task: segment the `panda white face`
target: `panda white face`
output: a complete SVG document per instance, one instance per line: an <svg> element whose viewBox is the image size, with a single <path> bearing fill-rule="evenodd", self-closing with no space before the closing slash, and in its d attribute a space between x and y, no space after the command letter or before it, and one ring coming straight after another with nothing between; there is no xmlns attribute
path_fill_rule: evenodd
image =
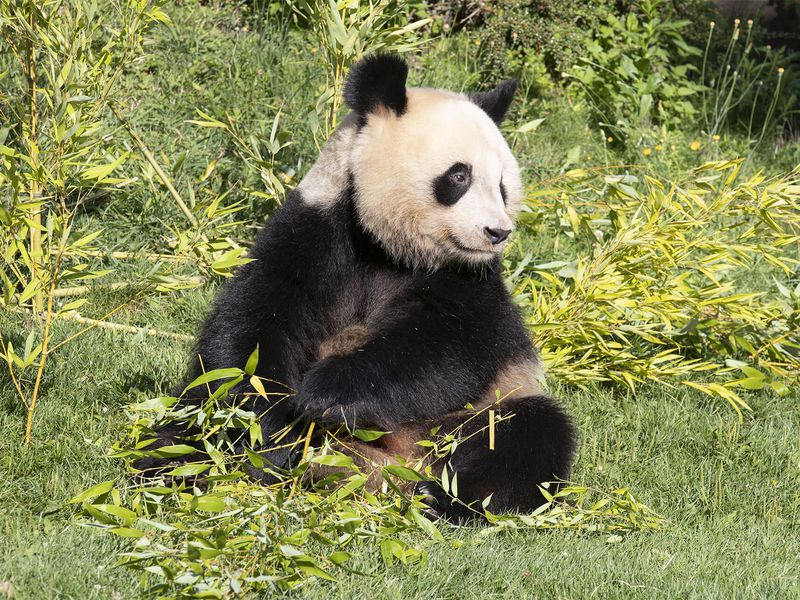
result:
<svg viewBox="0 0 800 600"><path fill-rule="evenodd" d="M487 113L466 96L443 91L424 89L407 89L407 107L400 115L389 109L379 109L370 113L353 143L351 166L356 192L357 211L364 226L396 257L416 267L435 268L446 262L480 264L490 261L505 248L522 195L519 168L497 126Z"/></svg>
<svg viewBox="0 0 800 600"><path fill-rule="evenodd" d="M398 56L378 54L366 57L352 67L345 89L345 99L353 111L329 140L319 158L298 188L306 202L324 206L340 196L353 176L356 209L362 224L393 257L415 268L435 269L447 263L482 265L491 261L504 249L523 195L519 167L498 128L510 104L517 83L507 81L488 93L464 95L447 91L405 87L408 67Z"/></svg>

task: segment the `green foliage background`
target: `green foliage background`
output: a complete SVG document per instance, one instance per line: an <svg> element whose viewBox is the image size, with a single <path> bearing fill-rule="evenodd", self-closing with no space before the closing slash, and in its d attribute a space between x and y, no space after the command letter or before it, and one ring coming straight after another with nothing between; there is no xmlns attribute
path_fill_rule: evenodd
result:
<svg viewBox="0 0 800 600"><path fill-rule="evenodd" d="M0 421L0 597L88 597L254 593L255 589L314 597L362 595L377 583L383 597L582 597L600 589L607 596L784 596L798 593L800 459L796 386L800 372L800 199L796 55L762 45L758 23L708 23L708 7L694 2L685 24L669 3L652 0L616 3L503 1L498 3L374 2L159 3L145 0L71 3L0 1L0 275L2 279ZM212 437L205 457L184 470L222 478L208 490L182 485L146 490L130 488L120 458L142 452L135 435L169 414L167 393L180 378L196 328L220 283L240 264L256 229L305 173L342 113L339 91L346 68L364 52L383 48L407 53L413 85L488 90L502 75L521 78L519 99L504 129L529 181L527 203L505 262L507 279L549 366L549 385L579 420L582 442L573 488L544 514L498 521L485 531L433 526L396 493L366 497L354 471L350 496L265 490L234 473L252 457L232 456L224 437ZM36 84L31 106L31 48ZM290 515L280 524L258 515ZM129 568L111 568L120 555Z"/></svg>

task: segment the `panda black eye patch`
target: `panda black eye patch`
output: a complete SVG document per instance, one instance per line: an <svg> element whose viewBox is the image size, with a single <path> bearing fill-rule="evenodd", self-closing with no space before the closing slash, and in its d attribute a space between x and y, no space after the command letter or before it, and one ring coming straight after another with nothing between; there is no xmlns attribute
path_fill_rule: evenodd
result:
<svg viewBox="0 0 800 600"><path fill-rule="evenodd" d="M465 163L457 162L436 178L433 183L434 194L438 202L447 206L454 205L469 189L471 185L471 167Z"/></svg>
<svg viewBox="0 0 800 600"><path fill-rule="evenodd" d="M501 179L501 181L499 185L499 187L502 199L504 204L507 204L507 191Z"/></svg>

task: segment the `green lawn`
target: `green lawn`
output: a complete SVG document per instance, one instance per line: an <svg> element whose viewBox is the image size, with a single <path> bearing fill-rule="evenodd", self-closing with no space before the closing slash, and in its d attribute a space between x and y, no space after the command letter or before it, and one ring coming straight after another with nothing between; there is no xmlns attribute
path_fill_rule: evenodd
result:
<svg viewBox="0 0 800 600"><path fill-rule="evenodd" d="M629 535L609 544L606 535L562 532L502 534L477 542L477 530L454 530L447 536L467 543L455 550L447 544L430 546L427 564L411 572L400 566L383 568L374 549L365 549L355 560L374 576L343 576L340 585L314 584L300 592L305 597L465 598L640 597L774 598L800 596L800 414L797 393L780 398L763 394L750 398L754 409L741 425L728 406L692 392L643 387L637 397L616 391L559 392L571 413L577 416L582 439L574 480L606 489L624 485L668 520L663 532ZM6 378L0 388L0 581L12 581L19 598L123 598L136 596L137 576L112 565L125 544L113 536L76 525L66 500L94 483L123 475L121 466L106 457L106 450L123 430L125 403L164 392L180 372L190 347L170 341L94 330L54 355L35 422L33 444L28 451L20 447L24 416ZM192 331L209 296L196 292L142 307L126 315L172 331ZM2 315L0 325L6 334L21 330L20 318ZM75 328L65 324L63 334Z"/></svg>
<svg viewBox="0 0 800 600"><path fill-rule="evenodd" d="M402 566L384 567L374 546L358 548L351 568L368 572L367 576L337 572L338 584L314 580L292 594L309 598L702 598L800 598L800 390L780 397L770 391L742 393L752 408L741 421L727 403L682 386L643 385L634 394L614 386L583 391L548 382L578 423L581 440L573 481L605 490L623 486L666 519L662 531L626 534L620 540L598 533L528 531L481 536L480 530L443 527L448 543L427 545L427 562L410 570ZM18 598L139 598L139 574L113 566L128 541L78 524L68 500L95 483L125 476L121 462L108 458L108 449L128 428L125 405L168 392L181 377L191 351L191 343L95 328L58 349L49 358L29 449L22 446L26 414L5 368L0 368L0 599L9 582ZM241 189L258 185L257 175L246 171L218 132L186 124L200 107L216 115L231 112L248 128L281 110L294 142L282 156L281 168L302 173L313 159L313 144L301 109L313 103L321 75L294 34L278 26L252 32L233 27L235 7L189 3L169 9L175 26L158 30L148 56L121 80L122 92L131 98L130 120L166 166L180 190L194 183L212 159L218 158L219 185L252 202ZM604 165L604 148L564 98L533 99L513 117L521 123L540 115L548 117L534 138L517 138L515 147L529 180L544 180L568 167ZM124 193L106 195L85 207L78 226L103 229L104 249L167 252L164 223L180 222L180 215L162 186L148 183ZM196 331L220 282L214 280L202 288L165 294L94 290L81 313L97 317L123 303L113 321L191 335ZM468 51L454 67L455 52L446 40L422 57L412 77L417 84L458 86L473 63ZM725 149L707 149L695 156L685 143L666 158L656 157L643 171L667 178L725 153ZM22 312L0 312L0 334L22 349L31 324ZM152 267L144 261L110 261L114 280L136 282ZM240 233L247 238L271 207L254 204ZM750 165L785 163L798 155L797 147L776 158L765 152ZM55 322L56 343L81 329L76 323ZM534 252L553 247L552 240L529 237L521 246Z"/></svg>

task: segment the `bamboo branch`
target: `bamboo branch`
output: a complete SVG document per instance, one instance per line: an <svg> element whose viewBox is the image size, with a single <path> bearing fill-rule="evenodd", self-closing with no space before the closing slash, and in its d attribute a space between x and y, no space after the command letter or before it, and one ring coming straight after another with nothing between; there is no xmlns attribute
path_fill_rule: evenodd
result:
<svg viewBox="0 0 800 600"><path fill-rule="evenodd" d="M118 251L108 252L92 250L82 250L78 252L66 252L67 255L84 255L99 258L112 258L122 260L127 260L144 259L152 261L179 261L188 260L190 257L178 255L155 253L147 253L123 251Z"/></svg>
<svg viewBox="0 0 800 600"><path fill-rule="evenodd" d="M71 335L55 345L50 351L53 352L62 346L67 344L94 328L94 325L90 325ZM124 308L131 300L129 298L126 302L119 305L108 311L100 317L100 320L104 321Z"/></svg>
<svg viewBox="0 0 800 600"><path fill-rule="evenodd" d="M68 312L62 314L56 315L59 319L73 321L90 326L89 328L97 327L114 331L119 331L129 333L139 333L150 336L157 337L163 337L179 341L190 341L194 340L194 336L189 335L163 331L152 328L146 328L93 319L82 316L76 312Z"/></svg>
<svg viewBox="0 0 800 600"><path fill-rule="evenodd" d="M114 105L109 103L110 109L120 123L121 123L135 143L146 160L151 166L163 184L172 196L190 224L194 227L198 227L198 222L196 218L162 169L152 153L144 142L124 117L119 113Z"/></svg>
<svg viewBox="0 0 800 600"><path fill-rule="evenodd" d="M152 286L156 285L154 282L120 282L103 284L99 284L92 286L87 285L56 289L52 292L55 297L68 297L86 294L92 290L97 289L114 290L131 288ZM205 282L205 279L201 277L190 277L180 280L180 283L193 284L201 284Z"/></svg>
<svg viewBox="0 0 800 600"><path fill-rule="evenodd" d="M7 364L10 376L17 392L21 400L27 409L28 403L20 385L19 380L14 371L12 358L4 341L0 336L0 348L2 348Z"/></svg>

